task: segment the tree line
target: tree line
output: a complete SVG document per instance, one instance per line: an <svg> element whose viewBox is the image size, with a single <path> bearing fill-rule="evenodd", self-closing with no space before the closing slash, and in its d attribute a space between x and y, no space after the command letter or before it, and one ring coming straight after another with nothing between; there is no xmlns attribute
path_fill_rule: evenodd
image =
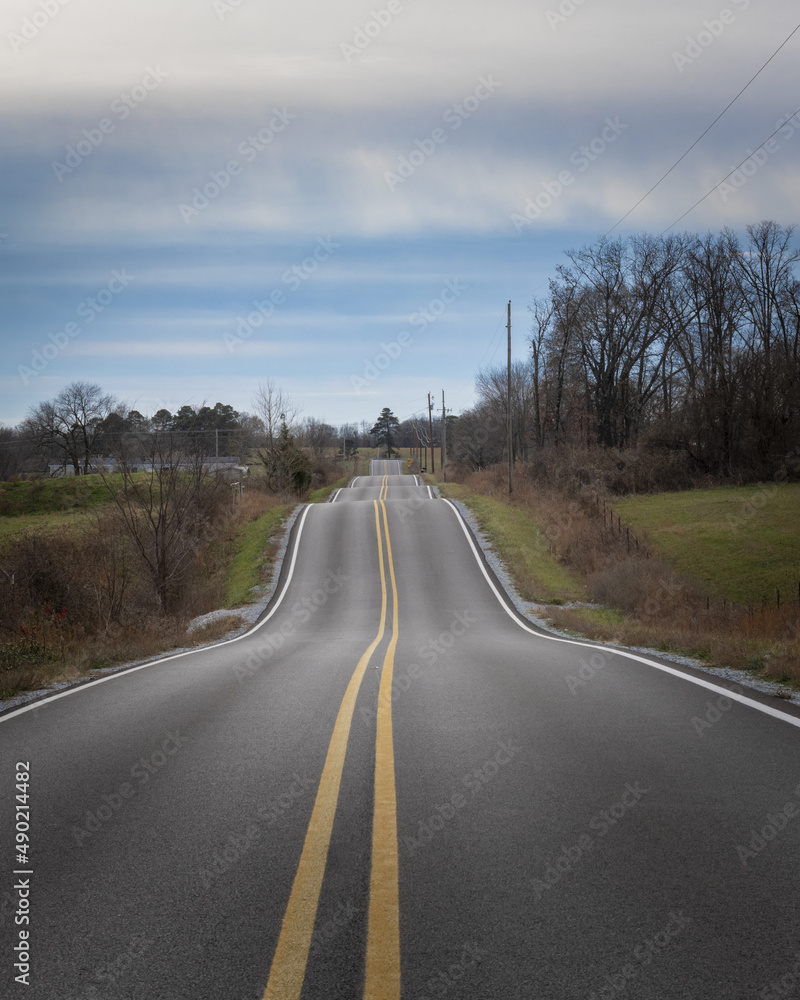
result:
<svg viewBox="0 0 800 1000"><path fill-rule="evenodd" d="M334 425L314 416L303 416L300 406L286 394L274 380L260 384L253 397L251 411L238 411L230 404L219 402L198 407L184 404L173 413L162 407L149 417L103 390L102 386L78 380L64 387L54 398L30 408L27 418L16 427L0 427L0 482L19 476L58 474L86 475L124 451L130 460L135 451L147 450L157 436L162 451L166 439L190 456L233 456L245 465L254 456L262 462L269 485L277 492L297 486L299 493L310 480L309 473L329 459L353 458L359 448L390 447L418 448L429 444L428 422L411 418L400 423L386 407L373 425L367 421ZM387 441L386 412L390 415ZM438 424L433 433L438 441Z"/></svg>
<svg viewBox="0 0 800 1000"><path fill-rule="evenodd" d="M698 473L721 479L767 477L800 447L800 284L796 272L800 251L793 243L794 227L766 221L747 227L744 241L727 228L716 234L634 235L624 238L600 238L583 248L566 252L567 262L557 267L547 295L532 301L528 359L511 366L511 397L514 457L528 461L535 453L568 447L652 450L677 454ZM477 378L478 405L461 415L449 435L448 455L472 469L504 460L506 452L507 372L505 366L481 371Z"/></svg>

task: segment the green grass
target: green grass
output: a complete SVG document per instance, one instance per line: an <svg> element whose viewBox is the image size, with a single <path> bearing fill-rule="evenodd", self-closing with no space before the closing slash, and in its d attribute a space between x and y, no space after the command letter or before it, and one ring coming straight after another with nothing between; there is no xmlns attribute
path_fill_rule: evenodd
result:
<svg viewBox="0 0 800 1000"><path fill-rule="evenodd" d="M437 483L442 496L462 501L473 513L480 527L513 575L523 599L537 603L552 604L581 599L584 595L581 583L551 552L547 541L531 512L473 492L463 485L451 483Z"/></svg>
<svg viewBox="0 0 800 1000"><path fill-rule="evenodd" d="M321 503L326 502L330 495L338 489L344 487L350 480L352 476L348 474L329 485L313 491L308 495L308 503Z"/></svg>
<svg viewBox="0 0 800 1000"><path fill-rule="evenodd" d="M593 625L608 628L618 627L624 624L625 620L625 616L623 612L618 609L609 607L583 607L575 609L584 620Z"/></svg>
<svg viewBox="0 0 800 1000"><path fill-rule="evenodd" d="M12 517L69 512L110 502L109 491L100 475L90 475L77 477L69 477L20 482L0 482L0 517ZM111 479L120 479L120 474L114 474Z"/></svg>
<svg viewBox="0 0 800 1000"><path fill-rule="evenodd" d="M226 608L235 607L253 600L251 589L262 582L262 571L269 558L269 552L271 539L291 509L291 505L279 505L269 510L260 517L242 526L239 532L239 542L237 552L233 559L226 579L225 594Z"/></svg>
<svg viewBox="0 0 800 1000"><path fill-rule="evenodd" d="M800 532L797 525L800 508L800 484L766 484L760 486L732 487L626 498L614 502L614 508L633 528L646 534L654 551L665 558L680 571L702 582L711 592L740 603L760 602L762 596L774 601L777 587L785 599L796 600L800 569Z"/></svg>
<svg viewBox="0 0 800 1000"><path fill-rule="evenodd" d="M20 515L12 517L0 517L0 543L16 538L28 533L40 535L46 533L50 533L76 530L81 526L81 522L74 513L68 514L51 514L27 515Z"/></svg>

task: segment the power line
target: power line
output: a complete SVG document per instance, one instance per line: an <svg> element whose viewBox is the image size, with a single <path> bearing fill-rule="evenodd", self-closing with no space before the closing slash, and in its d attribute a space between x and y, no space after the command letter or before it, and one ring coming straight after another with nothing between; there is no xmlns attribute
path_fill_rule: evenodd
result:
<svg viewBox="0 0 800 1000"><path fill-rule="evenodd" d="M703 132L681 156L620 220L605 233L606 237L631 215L684 159L698 144L749 87L800 28L800 23L795 28L737 94Z"/></svg>
<svg viewBox="0 0 800 1000"><path fill-rule="evenodd" d="M495 355L501 341L500 335L505 327L505 315L499 321L490 342L477 366L476 372L480 371L486 357L495 341L496 339L498 343L494 345L490 359L490 362Z"/></svg>
<svg viewBox="0 0 800 1000"><path fill-rule="evenodd" d="M780 124L769 136L745 157L741 162L734 167L704 195L676 220L659 234L662 235L672 228L695 209L698 205L708 197L729 177L733 174L757 152L761 148L768 142L784 127L787 120L790 120L800 113L799 107L790 118L783 121Z"/></svg>
<svg viewBox="0 0 800 1000"><path fill-rule="evenodd" d="M471 379L462 386L458 391L458 396L462 392L469 386L474 384L475 379L480 371L484 361L491 349L492 352L489 361L493 359L502 340L501 335L505 326L505 317L502 317L498 323L488 345L483 354Z"/></svg>

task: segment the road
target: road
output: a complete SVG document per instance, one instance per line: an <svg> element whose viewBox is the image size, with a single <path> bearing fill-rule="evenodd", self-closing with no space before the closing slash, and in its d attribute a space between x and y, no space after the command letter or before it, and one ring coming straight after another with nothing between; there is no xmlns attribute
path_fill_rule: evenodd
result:
<svg viewBox="0 0 800 1000"><path fill-rule="evenodd" d="M51 999L137 998L191 1000L513 998L751 998L761 996L783 977L800 994L797 871L800 850L800 716L791 706L744 691L727 693L711 678L646 657L548 637L520 620L500 591L454 507L393 464L377 464L329 503L305 508L296 523L275 600L257 628L237 640L113 675L0 717L1 996ZM30 765L30 875L15 858L13 797L17 762ZM15 982L13 946L29 928L30 986Z"/></svg>

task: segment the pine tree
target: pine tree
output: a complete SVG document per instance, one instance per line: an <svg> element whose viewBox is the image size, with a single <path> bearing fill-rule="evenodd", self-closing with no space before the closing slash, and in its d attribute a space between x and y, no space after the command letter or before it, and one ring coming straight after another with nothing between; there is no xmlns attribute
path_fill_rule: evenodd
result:
<svg viewBox="0 0 800 1000"><path fill-rule="evenodd" d="M376 435L379 445L386 446L387 457L391 458L394 451L393 447L394 443L394 435L400 428L399 422L389 407L384 407L369 434Z"/></svg>

